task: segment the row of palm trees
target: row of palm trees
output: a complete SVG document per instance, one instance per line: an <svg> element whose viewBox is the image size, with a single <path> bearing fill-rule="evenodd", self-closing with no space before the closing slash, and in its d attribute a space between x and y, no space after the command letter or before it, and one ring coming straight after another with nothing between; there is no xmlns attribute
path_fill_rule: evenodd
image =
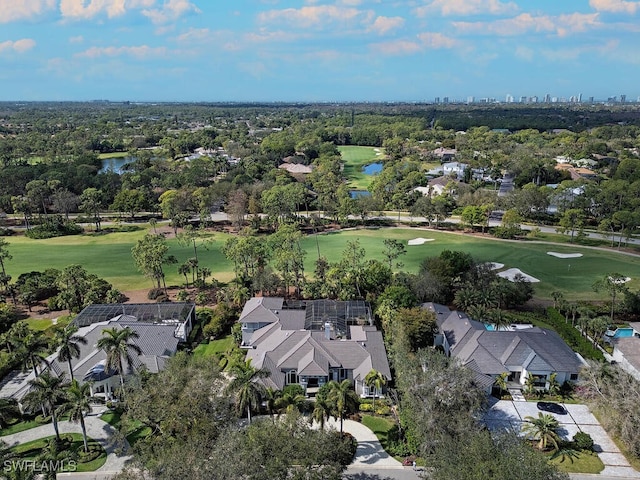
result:
<svg viewBox="0 0 640 480"><path fill-rule="evenodd" d="M87 382L81 383L74 378L72 360L80 357L80 346L88 343L85 338L77 334L78 329L74 326L69 326L56 333L55 341L59 348L57 359L68 364L70 381L66 381L66 374L55 375L46 359L49 346L43 336L26 332L23 337L27 348L39 346L30 351L25 361L33 369L35 378L29 382L29 391L20 402L28 410L42 410L43 416L51 416L56 439L60 440L58 421L61 415L68 414L69 420L81 424L85 452L88 448L86 429L84 418L91 410L91 403L95 400L91 395L91 385ZM104 329L96 347L106 352L106 369L119 375L123 396L125 364L131 369L133 362L133 353L140 354L141 350L132 340L138 338L138 334L129 327ZM20 412L15 403L7 399L0 401L0 423L5 424L12 418L19 417Z"/></svg>
<svg viewBox="0 0 640 480"><path fill-rule="evenodd" d="M283 411L288 413L293 410L303 411L309 406L305 396L294 391L284 392L265 387L259 380L267 378L270 374L269 369L252 367L250 359L243 362L236 362L231 365L230 372L232 379L228 385L227 390L230 394L234 395L236 408L239 414L245 411L250 424L252 411L258 410L264 398L266 407L270 415ZM331 381L327 384L326 395L318 395L313 403L310 420L318 423L322 429L327 419L333 417L340 420L340 433L343 434L343 421L350 414L358 411L360 400L353 388L352 382L347 379L340 382ZM372 369L365 378L365 385L380 391L387 381L380 372Z"/></svg>

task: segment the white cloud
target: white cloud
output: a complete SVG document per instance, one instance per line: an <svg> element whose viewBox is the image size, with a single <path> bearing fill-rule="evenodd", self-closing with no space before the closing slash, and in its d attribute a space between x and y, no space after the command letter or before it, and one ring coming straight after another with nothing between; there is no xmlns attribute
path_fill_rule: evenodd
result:
<svg viewBox="0 0 640 480"><path fill-rule="evenodd" d="M146 9L141 12L146 16L155 24L164 24L175 20L186 14L193 12L196 13L200 13L200 11L190 0L165 0L162 8L156 9Z"/></svg>
<svg viewBox="0 0 640 480"><path fill-rule="evenodd" d="M386 55L394 56L411 55L426 50L451 49L461 44L457 40L439 33L431 32L424 32L417 35L417 41L403 40L399 40L377 43L372 45L373 50Z"/></svg>
<svg viewBox="0 0 640 480"><path fill-rule="evenodd" d="M6 52L10 52L23 53L34 48L36 46L36 42L32 39L22 39L14 41L8 40L9 41L0 42L0 53Z"/></svg>
<svg viewBox="0 0 640 480"><path fill-rule="evenodd" d="M440 33L424 32L419 34L418 33L418 37L424 47L431 49L454 48L458 43L458 41L450 37L448 37Z"/></svg>
<svg viewBox="0 0 640 480"><path fill-rule="evenodd" d="M91 19L99 15L106 14L110 19L124 15L129 11L149 8L156 4L156 0L60 0L60 13L64 19L73 20L82 20Z"/></svg>
<svg viewBox="0 0 640 480"><path fill-rule="evenodd" d="M439 12L442 16L461 15L472 15L487 14L496 15L513 14L520 10L518 6L515 2L503 2L499 0L433 0L429 4L415 8L415 14L420 17L426 16L431 12Z"/></svg>
<svg viewBox="0 0 640 480"><path fill-rule="evenodd" d="M75 44L79 44L84 43L84 37L80 35L81 36L70 37L69 39L69 43Z"/></svg>
<svg viewBox="0 0 640 480"><path fill-rule="evenodd" d="M455 29L463 33L509 36L523 35L530 32L555 34L559 36L565 36L570 33L582 32L600 25L598 13L588 14L577 13L555 16L534 16L529 13L524 13L512 18L497 20L492 22L451 22Z"/></svg>
<svg viewBox="0 0 640 480"><path fill-rule="evenodd" d="M598 11L606 12L634 14L640 10L640 2L635 1L617 0L590 0L589 3L591 7Z"/></svg>
<svg viewBox="0 0 640 480"><path fill-rule="evenodd" d="M117 47L113 46L105 47L92 47L75 55L77 57L89 58L112 57L128 56L143 59L153 57L164 57L169 54L169 50L165 47L152 47L145 45L139 46L127 46Z"/></svg>
<svg viewBox="0 0 640 480"><path fill-rule="evenodd" d="M421 51L421 46L418 42L405 40L396 40L394 41L384 42L373 44L371 47L375 52L391 56L401 56L414 54Z"/></svg>
<svg viewBox="0 0 640 480"><path fill-rule="evenodd" d="M304 28L316 27L327 24L329 22L347 22L355 20L359 18L369 16L370 12L364 12L355 8L345 7L341 7L334 5L321 5L317 6L306 6L299 9L290 8L279 10L272 10L260 13L257 20L261 23L267 23L284 22L293 26Z"/></svg>
<svg viewBox="0 0 640 480"><path fill-rule="evenodd" d="M378 16L373 23L369 28L369 30L373 31L379 34L379 35L383 35L391 31L401 28L405 22L404 18L400 17L390 17Z"/></svg>
<svg viewBox="0 0 640 480"><path fill-rule="evenodd" d="M56 0L0 0L0 23L6 23L19 20L27 20L38 16L49 10L53 10L55 8Z"/></svg>

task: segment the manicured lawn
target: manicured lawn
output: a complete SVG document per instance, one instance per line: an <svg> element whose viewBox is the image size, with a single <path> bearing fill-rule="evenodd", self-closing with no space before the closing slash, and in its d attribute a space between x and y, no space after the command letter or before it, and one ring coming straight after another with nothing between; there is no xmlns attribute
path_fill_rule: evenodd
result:
<svg viewBox="0 0 640 480"><path fill-rule="evenodd" d="M47 268L62 269L68 265L77 264L83 265L89 273L93 273L105 279L121 290L152 288L152 282L137 270L132 258L131 249L135 244L149 230L144 229L134 232L113 233L102 235L89 234L41 240L33 240L22 236L8 238L10 252L13 258L7 265L8 274L16 278L22 273L36 270L41 271ZM208 266L213 270L213 275L217 280L228 281L233 277L232 266L220 250L227 237L225 234L215 234L213 243L208 250L202 247L198 251L200 264ZM168 254L173 255L182 263L193 256L192 248L179 245L175 239L171 239L167 241L170 248ZM185 281L177 272L177 265L166 265L165 270L167 285L178 285Z"/></svg>
<svg viewBox="0 0 640 480"><path fill-rule="evenodd" d="M142 424L142 423L136 421L127 431L125 437L130 445L132 446L139 440L148 437L152 432L151 428ZM118 411L107 411L100 416L100 419L107 423L119 431L121 427L121 420L122 414Z"/></svg>
<svg viewBox="0 0 640 480"><path fill-rule="evenodd" d="M576 458L565 457L567 458L559 457L549 461L556 466L560 471L568 473L577 473L598 474L604 469L604 465L596 453L590 452L580 452Z"/></svg>
<svg viewBox="0 0 640 480"><path fill-rule="evenodd" d="M488 237L477 237L437 231L406 228L352 230L318 235L320 254L333 261L338 260L349 241L358 239L366 252L366 258L383 260L383 239L390 238L400 240L406 245L407 240L418 237L431 238L435 240L418 246L407 246L407 254L400 259L406 271L416 273L425 258L438 255L445 249L467 251L478 261L504 263L506 268L518 268L542 281L534 285L537 298L551 298L551 293L556 290L563 292L568 300L606 300L605 292L596 293L592 291L593 283L613 271L633 279L626 285L633 290L640 289L640 258L624 255L615 251L602 251L571 245L550 245L533 242L503 242ZM131 247L148 230L144 229L139 231L101 235L84 235L43 240L33 240L22 237L7 237L13 259L7 263L8 274L16 278L20 273L49 268L61 268L77 263L123 290L151 288L152 282L137 271L131 256ZM212 268L214 278L227 282L233 278L233 267L220 250L229 235L216 232L208 249L199 248L200 265ZM307 252L305 267L308 277L313 271L316 258L316 238L312 235L303 239L302 246ZM175 239L169 239L169 254L175 255L180 264L193 256L192 248L180 246ZM185 279L177 273L177 265L168 265L164 267L168 285L181 285ZM584 254L581 258L562 259L546 255L547 251Z"/></svg>
<svg viewBox="0 0 640 480"><path fill-rule="evenodd" d="M367 175L362 171L363 167L369 164L379 162L384 158L384 153L382 148L362 146L341 146L337 148L340 151L344 165L343 175L348 179L349 185L355 189L366 190L372 179L373 175ZM380 152L383 155L375 155Z"/></svg>
<svg viewBox="0 0 640 480"><path fill-rule="evenodd" d="M602 278L608 273L617 272L632 279L627 285L633 290L640 288L640 258L624 255L614 251L602 251L577 246L551 245L529 242L504 242L487 237L479 237L435 231L404 228L387 228L383 229L363 229L332 233L318 236L321 255L332 260L338 260L348 241L357 239L366 252L366 258L383 260L383 239L390 238L400 240L406 245L407 254L400 258L406 271L415 273L425 258L439 255L444 249L469 252L477 261L503 263L505 268L518 268L541 281L535 284L535 295L542 298L551 298L551 293L556 290L562 291L567 299L578 300L608 299L604 292L596 293L592 290L593 283ZM304 239L303 246L308 252L305 264L306 272L312 272L317 257L315 239L311 236ZM562 259L547 255L547 250L562 253L582 253L583 257L578 258ZM407 246L407 240L419 237L435 240L418 246Z"/></svg>
<svg viewBox="0 0 640 480"><path fill-rule="evenodd" d="M38 427L42 425L42 423L39 423L34 420L24 420L22 421L18 421L12 424L7 426L6 428L0 429L0 436L3 436L21 432L33 428Z"/></svg>
<svg viewBox="0 0 640 480"><path fill-rule="evenodd" d="M362 415L361 423L373 431L373 432L378 438L383 448L387 451L389 432L395 427L395 423L387 418L368 415Z"/></svg>
<svg viewBox="0 0 640 480"><path fill-rule="evenodd" d="M47 445L49 440L56 436L50 436L21 444L11 449L20 459L28 459L32 460L36 459L41 452ZM78 462L76 472L91 472L96 470L106 463L106 453L101 445L89 437L88 442L89 448L99 448L102 452L100 456L90 462L82 463ZM68 433L60 436L65 437L72 436L71 451L80 452L83 450L83 438L81 434L77 433Z"/></svg>
<svg viewBox="0 0 640 480"><path fill-rule="evenodd" d="M234 341L233 336L229 335L224 338L212 341L206 344L200 344L193 350L193 355L197 357L208 357L223 353L228 351L232 349L235 345Z"/></svg>
<svg viewBox="0 0 640 480"><path fill-rule="evenodd" d="M100 159L123 158L129 156L129 152L113 152L109 153L102 153L98 155L99 160Z"/></svg>

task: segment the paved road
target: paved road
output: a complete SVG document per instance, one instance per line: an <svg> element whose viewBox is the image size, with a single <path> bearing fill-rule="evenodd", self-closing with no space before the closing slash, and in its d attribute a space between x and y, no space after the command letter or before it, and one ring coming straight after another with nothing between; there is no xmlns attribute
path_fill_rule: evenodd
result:
<svg viewBox="0 0 640 480"><path fill-rule="evenodd" d="M586 405L572 404L563 404L569 413L562 415L551 413L560 423L559 435L566 440L570 440L577 432L582 431L587 433L594 439L594 449L606 467L597 478L627 478L640 479L640 473L631 467L627 460L596 419L591 413ZM509 401L496 401L492 405L485 417L485 422L490 430L496 430L511 429L519 432L527 416L537 417L539 412L535 402Z"/></svg>
<svg viewBox="0 0 640 480"><path fill-rule="evenodd" d="M68 477L80 480L87 478L103 480L122 470L130 457L126 453L129 449L128 443L123 439L124 444L117 443L114 439L115 429L99 418L100 412L105 408L101 405L85 418L85 423L88 436L96 440L104 447L107 454L107 459L104 465L96 471L100 476L93 474L69 474ZM17 433L0 437L1 440L12 446L54 435L54 430L52 424L47 424ZM67 421L59 421L59 433L81 433L81 425Z"/></svg>

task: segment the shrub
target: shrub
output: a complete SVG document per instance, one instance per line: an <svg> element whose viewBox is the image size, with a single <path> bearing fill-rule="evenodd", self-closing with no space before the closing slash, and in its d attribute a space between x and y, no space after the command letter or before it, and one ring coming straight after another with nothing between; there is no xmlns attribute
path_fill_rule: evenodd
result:
<svg viewBox="0 0 640 480"><path fill-rule="evenodd" d="M51 420L51 416L47 416L39 415L35 417L35 422L41 425L43 425L49 423Z"/></svg>
<svg viewBox="0 0 640 480"><path fill-rule="evenodd" d="M147 295L148 299L151 300L155 300L159 297L165 295L165 293L163 289L159 288L153 288L151 289L150 289Z"/></svg>
<svg viewBox="0 0 640 480"><path fill-rule="evenodd" d="M594 442L592 438L588 433L582 432L577 432L573 437L573 442L576 448L580 450L584 450L593 451Z"/></svg>
<svg viewBox="0 0 640 480"><path fill-rule="evenodd" d="M380 416L384 416L388 415L392 412L391 411L389 407L385 405L376 405L375 414Z"/></svg>
<svg viewBox="0 0 640 480"><path fill-rule="evenodd" d="M86 453L82 448L78 453L78 459L79 463L88 463L96 459L101 455L102 451L100 447L96 445L91 445Z"/></svg>
<svg viewBox="0 0 640 480"><path fill-rule="evenodd" d="M359 410L363 412L372 412L373 410L373 405L370 403L361 403L359 406Z"/></svg>
<svg viewBox="0 0 640 480"><path fill-rule="evenodd" d="M15 233L12 229L6 228L0 228L0 237L6 236L10 236L15 234Z"/></svg>
<svg viewBox="0 0 640 480"><path fill-rule="evenodd" d="M547 310L547 316L546 321L563 339L571 348L579 353L586 358L599 361L604 361L604 355L596 348L585 338L581 334L580 332L569 323L566 322L564 317L555 309L550 306Z"/></svg>
<svg viewBox="0 0 640 480"><path fill-rule="evenodd" d="M25 236L32 239L46 239L60 236L75 235L82 233L82 228L74 222L69 221L59 216L48 217L43 225L38 225L26 231Z"/></svg>
<svg viewBox="0 0 640 480"><path fill-rule="evenodd" d="M353 421L360 422L361 422L362 418L360 414L358 413L353 413L348 416L348 419Z"/></svg>

